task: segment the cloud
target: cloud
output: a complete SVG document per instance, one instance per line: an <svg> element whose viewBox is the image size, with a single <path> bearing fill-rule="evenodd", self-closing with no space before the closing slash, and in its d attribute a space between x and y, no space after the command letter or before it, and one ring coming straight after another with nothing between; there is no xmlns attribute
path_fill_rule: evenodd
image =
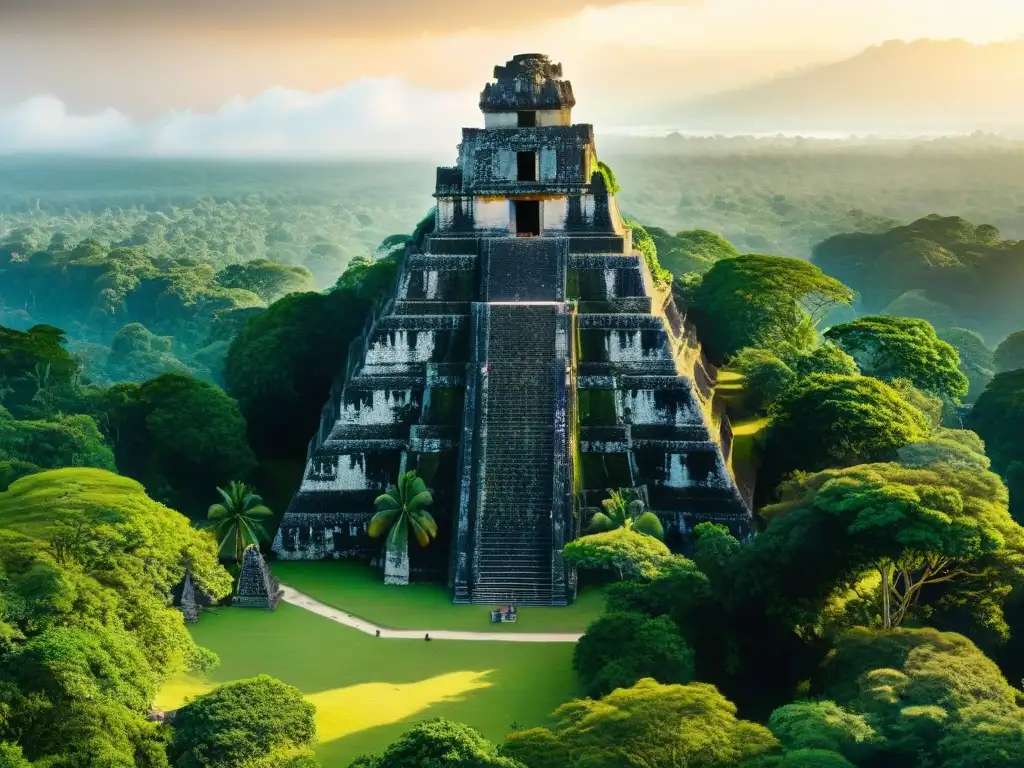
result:
<svg viewBox="0 0 1024 768"><path fill-rule="evenodd" d="M113 28L192 30L201 29L278 34L299 31L345 37L354 37L366 34L389 37L426 33L450 33L468 29L503 30L531 28L542 22L571 16L587 8L622 4L625 0L519 0L513 5L482 3L477 0L373 0L288 0L219 0L183 3L177 0L4 0L0 6L0 27L44 31L55 27L101 31ZM691 4L700 0L667 0L676 5Z"/></svg>
<svg viewBox="0 0 1024 768"><path fill-rule="evenodd" d="M461 126L480 123L474 94L446 93L416 87L397 79L363 79L336 90L313 93L274 87L251 99L233 98L214 112L172 111L150 122L139 122L113 109L87 114L71 114L55 96L38 96L0 113L0 153L65 153L168 157L371 157L454 156Z"/></svg>

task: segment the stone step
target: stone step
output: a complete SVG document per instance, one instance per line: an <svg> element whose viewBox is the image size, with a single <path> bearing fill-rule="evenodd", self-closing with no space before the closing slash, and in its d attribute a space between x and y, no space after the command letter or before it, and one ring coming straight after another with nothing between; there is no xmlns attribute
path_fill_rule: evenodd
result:
<svg viewBox="0 0 1024 768"><path fill-rule="evenodd" d="M511 545L500 547L496 545L486 546L481 546L481 551L489 555L489 563L497 564L507 561L511 563L540 561L546 558L550 559L550 540L545 543L543 548L520 547Z"/></svg>
<svg viewBox="0 0 1024 768"><path fill-rule="evenodd" d="M571 269L596 270L619 269L641 270L640 257L637 253L595 253L579 252L571 249L567 265Z"/></svg>
<svg viewBox="0 0 1024 768"><path fill-rule="evenodd" d="M381 335L389 331L431 331L460 329L469 325L469 315L455 314L423 314L419 315L411 314L392 314L378 320L377 331L374 341L380 339Z"/></svg>
<svg viewBox="0 0 1024 768"><path fill-rule="evenodd" d="M470 309L470 302L435 301L425 300L396 300L393 309L394 314L398 316L405 316L409 315L418 316L443 315L468 316Z"/></svg>
<svg viewBox="0 0 1024 768"><path fill-rule="evenodd" d="M517 566L498 566L488 567L477 571L477 579L491 578L506 579L512 582L523 582L536 583L545 579L550 580L551 565L549 561L544 568L535 563L529 564L521 568Z"/></svg>
<svg viewBox="0 0 1024 768"><path fill-rule="evenodd" d="M492 600L496 599L505 603L512 602L520 604L528 600L534 600L541 604L552 600L553 591L550 581L543 586L535 585L511 585L507 587L498 583L492 584L476 584L471 590L474 603L484 598Z"/></svg>
<svg viewBox="0 0 1024 768"><path fill-rule="evenodd" d="M496 606L506 604L511 601L508 598L500 593L481 593L467 600L457 600L454 602L464 604L491 605ZM557 600L549 596L545 598L539 597L532 597L515 599L515 604L520 607L533 607L564 606L568 604L564 597Z"/></svg>
<svg viewBox="0 0 1024 768"><path fill-rule="evenodd" d="M660 317L644 313L589 313L579 315L577 319L578 327L582 330L590 329L611 330L642 330L665 331L664 321Z"/></svg>

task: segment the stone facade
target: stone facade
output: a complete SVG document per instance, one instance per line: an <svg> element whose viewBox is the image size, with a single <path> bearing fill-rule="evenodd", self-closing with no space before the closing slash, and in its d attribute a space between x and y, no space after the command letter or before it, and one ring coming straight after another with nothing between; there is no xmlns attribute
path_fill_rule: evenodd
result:
<svg viewBox="0 0 1024 768"><path fill-rule="evenodd" d="M407 246L394 297L377 310L351 348L311 442L304 481L286 513L273 547L279 558L359 557L379 564L383 543L366 536L374 498L407 469L416 468L433 490L441 545L452 544L447 563L435 548L411 547L413 573L447 576L455 601L565 604L575 598L575 573L562 562L560 547L579 534L582 521L607 487L637 487L665 524L674 545L693 523L705 520L725 522L740 536L748 532L750 515L729 473L729 422L710 407L714 370L705 364L696 337L667 292L657 290L597 166L593 127L570 124L574 95L559 66L541 55L525 54L498 68L480 98L487 128L464 130L457 165L437 170L434 230Z"/></svg>

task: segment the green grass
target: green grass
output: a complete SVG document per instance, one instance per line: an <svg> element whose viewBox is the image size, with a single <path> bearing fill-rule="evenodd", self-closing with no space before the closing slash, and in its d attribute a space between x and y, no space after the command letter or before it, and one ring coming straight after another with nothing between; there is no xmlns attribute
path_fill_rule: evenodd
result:
<svg viewBox="0 0 1024 768"><path fill-rule="evenodd" d="M380 751L420 719L441 716L468 723L498 743L516 725L524 728L542 724L557 705L582 694L570 665L574 644L467 642L377 639L285 603L273 612L235 608L208 610L191 630L197 642L219 654L223 663L208 680L181 678L168 682L158 698L158 707L170 709L220 683L266 673L299 688L317 707L319 745L316 752L324 768L344 768L358 754Z"/></svg>
<svg viewBox="0 0 1024 768"><path fill-rule="evenodd" d="M452 604L449 592L444 586L436 584L411 584L406 587L385 586L379 574L360 564L334 561L304 562L277 561L270 565L280 581L326 604L382 626L397 629L418 629L519 632L581 632L604 611L603 591L595 588L583 590L577 600L569 607L525 607L519 610L516 624L490 624L488 606Z"/></svg>
<svg viewBox="0 0 1024 768"><path fill-rule="evenodd" d="M724 369L719 369L716 385L716 389L728 388L733 389L742 388L743 375L735 371Z"/></svg>
<svg viewBox="0 0 1024 768"><path fill-rule="evenodd" d="M760 463L756 443L758 436L768 423L768 418L763 416L749 416L732 422L733 434L733 446L731 460L735 477L740 486L753 489Z"/></svg>

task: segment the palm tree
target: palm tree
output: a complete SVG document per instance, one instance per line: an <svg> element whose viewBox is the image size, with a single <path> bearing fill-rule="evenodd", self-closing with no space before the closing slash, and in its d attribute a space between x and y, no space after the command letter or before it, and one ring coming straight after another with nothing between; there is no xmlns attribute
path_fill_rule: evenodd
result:
<svg viewBox="0 0 1024 768"><path fill-rule="evenodd" d="M222 498L222 502L210 506L208 512L208 525L213 528L219 543L219 553L222 558L233 557L236 562L240 562L247 547L253 544L258 544L268 538L267 532L259 520L271 517L273 512L262 503L262 498L243 482L231 481L226 490L218 487L217 490Z"/></svg>
<svg viewBox="0 0 1024 768"><path fill-rule="evenodd" d="M370 522L368 532L371 537L379 537L387 531L384 584L407 585L409 581L408 533L411 528L420 546L425 548L432 538L436 538L438 530L436 522L426 509L432 502L432 495L416 471L412 470L400 475L396 485L389 487L387 492L377 497L375 503L377 511Z"/></svg>
<svg viewBox="0 0 1024 768"><path fill-rule="evenodd" d="M645 505L632 489L624 489L614 490L608 489L609 497L602 501L603 512L596 513L591 519L588 530L593 533L613 530L623 528L651 536L660 540L664 538L664 532L661 522L655 514L645 510Z"/></svg>

